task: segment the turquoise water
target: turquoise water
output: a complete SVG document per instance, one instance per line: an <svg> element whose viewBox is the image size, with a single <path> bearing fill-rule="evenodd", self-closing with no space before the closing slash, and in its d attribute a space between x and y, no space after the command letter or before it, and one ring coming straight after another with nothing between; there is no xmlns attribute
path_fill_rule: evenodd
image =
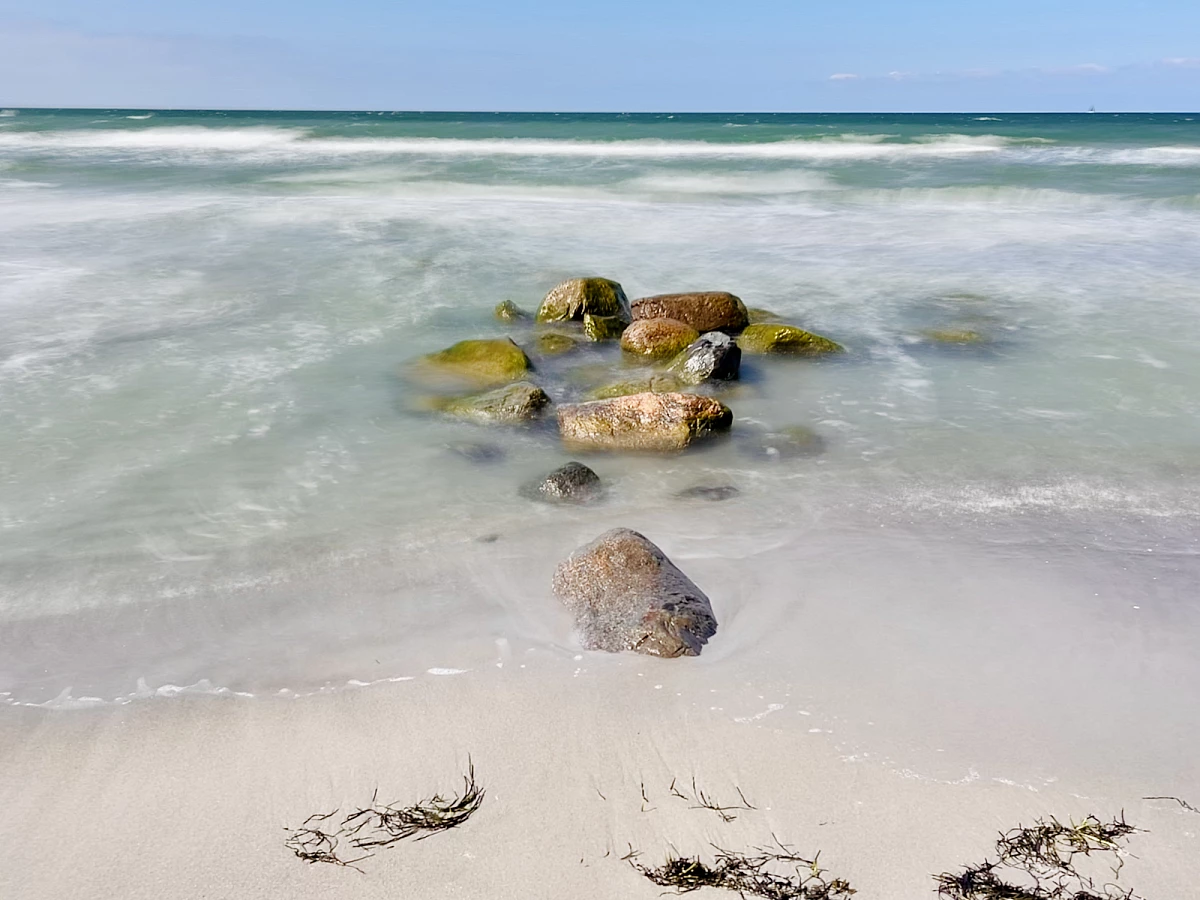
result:
<svg viewBox="0 0 1200 900"><path fill-rule="evenodd" d="M1200 115L570 115L10 110L0 114L0 614L0 690L13 702L128 697L195 682L252 693L402 676L415 670L486 665L500 645L572 660L576 646L547 588L554 562L612 524L645 529L709 590L724 626L704 665L766 666L764 645L806 641L814 618L842 639L770 663L847 707L893 706L861 685L827 682L834 647L871 648L862 670L932 654L952 667L913 691L951 709L945 691L990 690L974 665L981 652L1013 672L1029 664L1094 667L1117 652L1143 662L1121 708L1161 731L1163 708L1146 699L1200 681L1193 653L1200 460ZM592 272L620 280L631 297L687 289L723 289L846 344L846 359L827 364L746 359L743 381L723 396L736 413L731 440L682 457L588 459L611 487L605 504L590 510L540 508L519 497L519 485L566 460L551 429L484 430L419 413L403 363L461 338L509 333L490 313L506 297L531 310L558 279ZM764 432L808 426L825 439L823 454L783 460L758 453ZM565 361L538 372L556 401L577 399L586 386ZM741 494L718 506L677 501L675 492L697 484L733 484ZM978 347L931 346L925 330L970 327L988 338ZM453 451L460 442L487 442L504 458L485 466ZM619 357L589 348L576 361L619 371Z"/></svg>

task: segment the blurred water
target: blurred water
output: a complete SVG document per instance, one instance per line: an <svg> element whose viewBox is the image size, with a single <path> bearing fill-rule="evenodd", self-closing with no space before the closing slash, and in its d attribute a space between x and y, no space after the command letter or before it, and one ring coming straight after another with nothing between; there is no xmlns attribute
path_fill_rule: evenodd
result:
<svg viewBox="0 0 1200 900"><path fill-rule="evenodd" d="M1050 636L1168 660L1142 687L1200 683L1177 637L1197 633L1194 587L1200 464L1200 129L1190 116L577 116L21 111L0 121L0 692L38 703L67 690L106 698L201 679L252 691L403 674L427 666L490 661L498 639L571 658L573 643L547 586L554 562L610 524L637 526L706 575L714 603L736 621L706 654L743 664L764 661L763 645L781 644L765 672L800 677L784 648L808 638L796 606L857 610L828 627L871 644L895 629L892 615L871 614L880 584L922 583L909 597L930 644L960 641L999 607L1028 622L1063 603ZM551 429L487 430L414 412L404 362L465 337L512 333L490 317L501 298L531 309L558 279L591 272L620 280L629 295L721 288L846 344L847 358L822 363L745 359L743 381L722 396L736 412L732 438L683 457L588 459L612 488L600 510L542 509L517 496L518 485L566 460ZM586 387L568 367L621 364L610 348L540 363L539 376L556 401L576 399ZM826 440L823 454L784 460L756 453L759 431L809 425ZM990 340L976 347L933 347L921 334L928 328L975 328ZM742 493L721 505L678 501L675 492L697 484L734 484ZM496 444L505 456L489 466L462 458L455 443ZM1136 643L1107 637L1133 606L1143 613ZM941 590L970 614L949 616L926 605ZM1100 586L1111 588L1094 609L1072 603Z"/></svg>

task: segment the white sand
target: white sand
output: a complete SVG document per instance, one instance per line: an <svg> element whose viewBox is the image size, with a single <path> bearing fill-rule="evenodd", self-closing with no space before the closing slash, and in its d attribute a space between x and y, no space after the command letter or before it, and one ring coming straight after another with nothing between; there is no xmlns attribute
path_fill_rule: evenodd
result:
<svg viewBox="0 0 1200 900"><path fill-rule="evenodd" d="M991 850L997 831L1040 816L1125 815L1149 833L1134 836L1122 883L1155 900L1193 897L1200 870L1200 817L1166 801L1144 801L1136 772L1124 780L1076 778L1038 786L1004 784L984 772L937 780L904 771L885 759L849 758L825 729L818 733L794 703L773 711L752 687L724 691L691 662L625 658L613 664L588 658L586 673L574 679L535 653L500 668L302 698L174 698L90 711L0 710L0 897L15 900L214 898L654 898L661 892L619 859L631 844L655 862L672 846L685 853L707 852L710 842L735 850L779 836L851 882L864 898L933 897L931 874L980 860ZM470 753L488 796L479 814L458 830L381 851L358 871L302 864L283 847L284 826L298 824L312 813L366 803L377 786L384 799L407 801L457 785ZM735 802L737 786L756 807L729 824L668 794L671 778L691 781L719 800ZM1200 787L1194 780L1170 786L1199 800ZM642 785L653 807L643 812Z"/></svg>

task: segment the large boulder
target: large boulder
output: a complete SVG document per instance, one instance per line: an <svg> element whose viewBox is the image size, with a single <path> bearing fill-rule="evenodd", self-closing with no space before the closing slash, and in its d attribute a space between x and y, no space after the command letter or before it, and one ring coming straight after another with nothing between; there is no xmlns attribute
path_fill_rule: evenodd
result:
<svg viewBox="0 0 1200 900"><path fill-rule="evenodd" d="M631 320L629 302L620 284L605 278L592 277L566 280L552 288L542 301L536 316L538 322L549 322L569 320L582 320L585 314L597 316L616 316L626 323Z"/></svg>
<svg viewBox="0 0 1200 900"><path fill-rule="evenodd" d="M558 468L541 480L526 486L523 492L531 498L550 502L585 503L599 498L604 491L599 477L591 468L573 460Z"/></svg>
<svg viewBox="0 0 1200 900"><path fill-rule="evenodd" d="M527 382L519 382L488 392L464 397L450 398L442 401L440 408L445 413L465 418L501 423L526 421L536 418L551 402L550 397L539 387Z"/></svg>
<svg viewBox="0 0 1200 900"><path fill-rule="evenodd" d="M742 301L733 294L726 292L701 292L657 295L636 300L631 307L634 320L657 318L672 318L691 326L701 333L713 331L738 332L748 324L748 313Z"/></svg>
<svg viewBox="0 0 1200 900"><path fill-rule="evenodd" d="M699 332L691 326L678 320L669 318L636 319L621 335L621 348L627 352L650 358L671 358L681 352L699 337Z"/></svg>
<svg viewBox="0 0 1200 900"><path fill-rule="evenodd" d="M558 407L558 422L561 438L568 447L587 450L638 451L666 452L683 450L694 440L730 428L733 414L727 406L712 398L691 394L645 392L636 394Z"/></svg>
<svg viewBox="0 0 1200 900"><path fill-rule="evenodd" d="M482 339L461 341L442 351L422 357L419 369L445 378L466 381L484 386L516 381L524 377L532 367L529 359L521 348L509 338L497 339Z"/></svg>
<svg viewBox="0 0 1200 900"><path fill-rule="evenodd" d="M646 537L630 529L616 528L576 551L557 568L552 584L556 597L573 613L584 648L614 652L632 650L644 654L668 658L699 655L704 644L717 631L717 623L707 596Z"/></svg>
<svg viewBox="0 0 1200 900"><path fill-rule="evenodd" d="M744 330L739 338L739 345L744 352L754 354L787 354L805 356L816 356L843 352L844 348L839 344L829 339L790 325L788 324L752 324Z"/></svg>
<svg viewBox="0 0 1200 900"><path fill-rule="evenodd" d="M741 355L741 351L733 339L723 332L710 332L701 336L689 346L670 364L668 371L687 384L696 385L708 380L731 380L738 379Z"/></svg>

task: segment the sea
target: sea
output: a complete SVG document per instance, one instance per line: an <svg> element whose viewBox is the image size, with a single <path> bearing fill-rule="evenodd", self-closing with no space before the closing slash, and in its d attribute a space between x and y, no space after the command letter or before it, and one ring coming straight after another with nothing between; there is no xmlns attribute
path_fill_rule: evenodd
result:
<svg viewBox="0 0 1200 900"><path fill-rule="evenodd" d="M1113 749L1095 764L1197 777L1200 610L1200 114L572 114L9 109L0 111L0 702L70 711L209 692L239 702L531 665L579 678L623 666L691 666L711 681L752 686L747 715L804 715L851 753L883 754L905 772L961 774L1003 744L1010 777L1031 784L1098 745ZM557 281L590 274L618 280L629 296L718 289L846 346L837 360L743 358L742 379L717 393L735 412L731 435L677 456L571 456L550 424L489 428L431 414L411 361L464 338L509 336L530 347L534 326L497 322L492 309L506 299L531 312ZM666 662L584 652L549 587L554 566L576 547L619 524L645 532L710 595L721 627L700 658ZM534 364L553 400L568 403L631 367L610 344ZM607 487L602 503L585 507L537 504L520 488L573 457L595 468Z"/></svg>

